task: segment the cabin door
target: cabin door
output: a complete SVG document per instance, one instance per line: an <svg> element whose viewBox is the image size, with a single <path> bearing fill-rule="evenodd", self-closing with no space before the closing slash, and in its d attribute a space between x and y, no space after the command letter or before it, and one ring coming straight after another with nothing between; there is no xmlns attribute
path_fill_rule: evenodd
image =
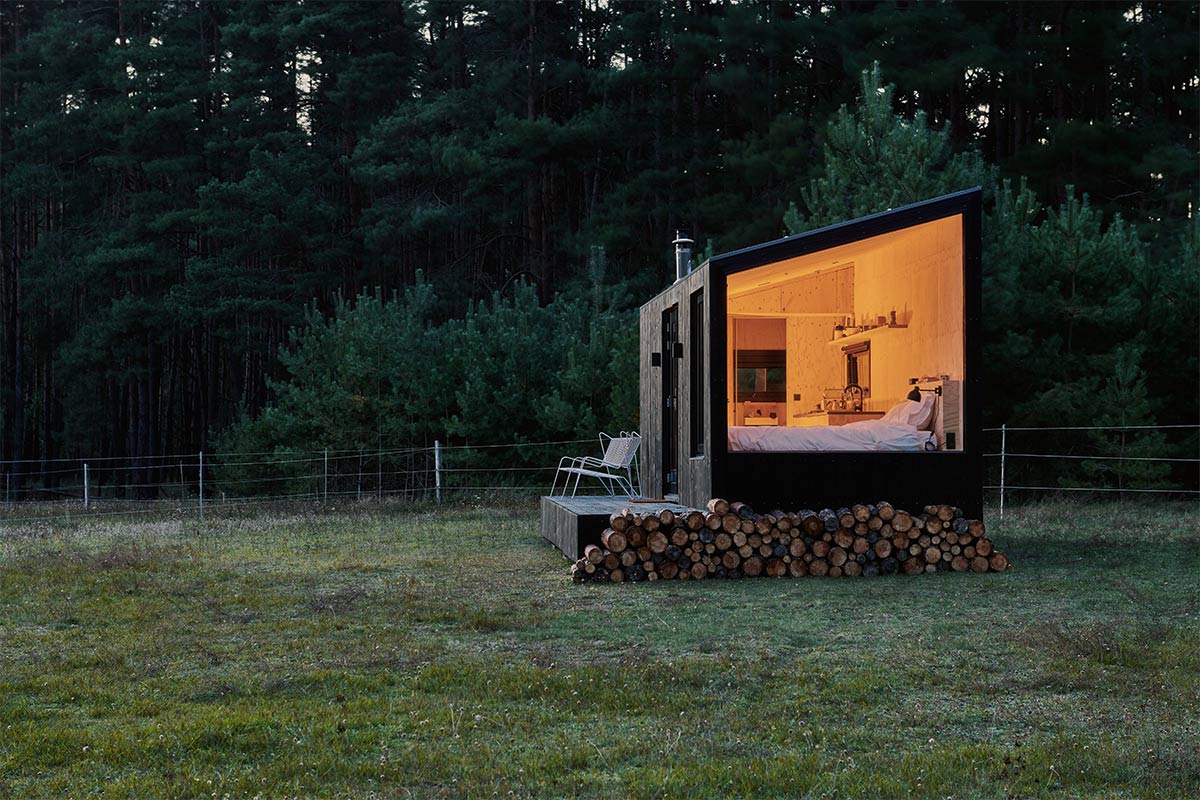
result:
<svg viewBox="0 0 1200 800"><path fill-rule="evenodd" d="M662 376L663 380L662 395L662 485L664 495L677 495L679 491L678 484L678 448L679 437L678 366L682 348L679 342L678 315L678 306L672 306L663 312L662 319L663 354L662 363Z"/></svg>

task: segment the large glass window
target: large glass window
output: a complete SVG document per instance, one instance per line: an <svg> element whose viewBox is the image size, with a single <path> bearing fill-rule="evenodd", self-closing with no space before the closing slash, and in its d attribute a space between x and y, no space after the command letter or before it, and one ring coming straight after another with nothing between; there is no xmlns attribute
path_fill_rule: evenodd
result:
<svg viewBox="0 0 1200 800"><path fill-rule="evenodd" d="M965 384L963 218L959 214L727 275L727 379L730 389L725 408L730 450L782 451L868 450L924 452L963 449L962 388ZM914 381L921 389L922 402L907 400Z"/></svg>

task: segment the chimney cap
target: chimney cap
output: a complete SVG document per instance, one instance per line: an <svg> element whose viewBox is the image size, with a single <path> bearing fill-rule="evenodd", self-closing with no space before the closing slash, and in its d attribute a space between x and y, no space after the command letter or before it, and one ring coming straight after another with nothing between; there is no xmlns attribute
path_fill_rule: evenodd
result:
<svg viewBox="0 0 1200 800"><path fill-rule="evenodd" d="M691 239L684 236L677 230L676 233L676 237L671 243L677 245L684 244L694 244L694 240Z"/></svg>

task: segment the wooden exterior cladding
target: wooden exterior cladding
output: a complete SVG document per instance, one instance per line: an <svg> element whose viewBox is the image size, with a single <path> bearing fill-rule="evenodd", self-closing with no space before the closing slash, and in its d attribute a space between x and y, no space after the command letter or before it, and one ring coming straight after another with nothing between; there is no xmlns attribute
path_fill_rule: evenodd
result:
<svg viewBox="0 0 1200 800"><path fill-rule="evenodd" d="M982 516L981 331L981 191L977 188L714 257L643 305L640 314L640 391L643 493L649 497L672 497L689 506L702 506L713 495L745 501L759 508L837 507L871 499L918 507L931 502L952 503L974 517ZM962 401L961 440L953 451L933 453L832 451L816 452L730 452L727 427L732 419L732 371L727 354L732 327L727 290L731 276L830 250L888 234L897 234L935 221L940 230L951 224L956 248L961 246L962 278L947 301L944 287L933 301L957 331L951 338L962 343L955 355L961 371ZM882 328L870 368L881 376L865 411L883 412L894 399L901 370L885 353L904 337L933 336L917 327L905 331L906 316L895 329ZM789 386L785 403L761 405L794 421L801 410L812 411L812 386ZM791 352L797 335L814 335L809 329L824 322L805 319L803 328L789 326L787 348ZM830 292L855 291L852 275L831 276ZM703 370L695 369L694 328L701 327ZM693 304L697 296L703 297L703 316L694 319ZM749 325L744 336L763 338ZM671 336L664 338L664 323L673 324ZM703 431L699 447L692 433L696 428ZM702 371L703 387L694 386L695 376ZM840 352L839 342L829 342L829 350ZM668 404L665 393L673 387L674 400ZM672 415L676 420L676 435L670 435ZM875 290L860 285L859 296ZM885 315L882 305L869 311ZM670 485L672 465L676 482Z"/></svg>
<svg viewBox="0 0 1200 800"><path fill-rule="evenodd" d="M640 404L642 425L653 433L642 433L642 471L643 493L650 497L677 495L687 506L702 507L709 497L711 468L709 456L713 445L711 424L704 424L702 456L693 456L691 436L694 410L691 401L696 389L689 363L694 321L690 312L694 295L701 291L708 319L710 266L706 263L642 306L640 313ZM669 358L674 359L679 380L676 387L678 431L675 441L678 491L667 493L664 478L664 409L663 362ZM675 353L662 353L662 315L673 308L677 310L679 347ZM701 418L707 423L712 417L712 384L706 380L706 386L698 393L702 398ZM705 358L711 353L712 326L707 324L703 337Z"/></svg>

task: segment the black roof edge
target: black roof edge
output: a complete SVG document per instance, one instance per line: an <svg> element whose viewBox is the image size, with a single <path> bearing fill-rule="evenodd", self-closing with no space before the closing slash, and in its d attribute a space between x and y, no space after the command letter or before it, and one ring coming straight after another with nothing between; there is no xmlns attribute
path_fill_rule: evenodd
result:
<svg viewBox="0 0 1200 800"><path fill-rule="evenodd" d="M982 186L975 187L893 209L713 256L706 262L713 268L728 274L823 250L963 212L971 205L981 203Z"/></svg>

